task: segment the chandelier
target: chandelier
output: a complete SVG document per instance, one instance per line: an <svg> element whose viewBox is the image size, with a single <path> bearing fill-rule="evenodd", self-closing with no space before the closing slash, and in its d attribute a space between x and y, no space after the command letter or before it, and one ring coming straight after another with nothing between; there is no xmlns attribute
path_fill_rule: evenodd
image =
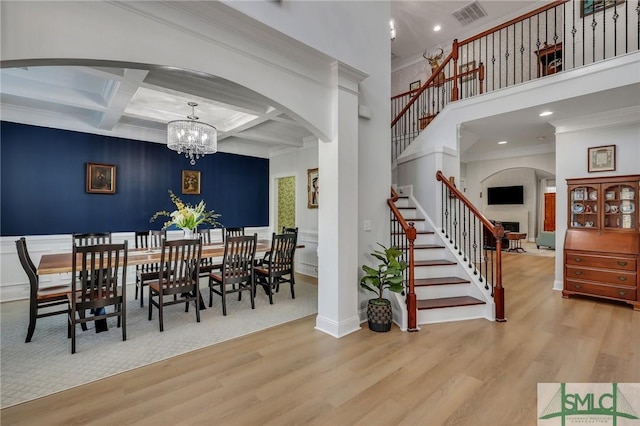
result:
<svg viewBox="0 0 640 426"><path fill-rule="evenodd" d="M190 159L190 164L195 165L197 159L206 155L217 152L217 131L214 126L198 121L199 117L195 116L195 108L198 104L194 102L187 103L192 109L191 115L187 116L188 120L178 120L170 121L167 125L167 146L179 154L184 153L186 158Z"/></svg>

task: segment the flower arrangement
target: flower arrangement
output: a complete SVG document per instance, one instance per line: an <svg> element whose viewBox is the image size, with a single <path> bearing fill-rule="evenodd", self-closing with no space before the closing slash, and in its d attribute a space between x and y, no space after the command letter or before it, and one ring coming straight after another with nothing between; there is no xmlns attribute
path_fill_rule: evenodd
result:
<svg viewBox="0 0 640 426"><path fill-rule="evenodd" d="M185 203L170 190L168 190L171 200L178 209L172 212L164 211L158 211L151 217L150 222L152 222L161 216L167 216L172 218L164 223L163 230L174 224L179 228L194 231L200 224L207 223L215 227L221 224L215 220L221 216L212 210L208 211L205 210L206 206L202 199L195 207Z"/></svg>

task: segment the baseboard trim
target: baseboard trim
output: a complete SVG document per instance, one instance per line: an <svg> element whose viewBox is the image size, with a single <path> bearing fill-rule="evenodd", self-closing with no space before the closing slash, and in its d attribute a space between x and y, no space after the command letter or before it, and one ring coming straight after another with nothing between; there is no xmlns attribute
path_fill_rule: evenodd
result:
<svg viewBox="0 0 640 426"><path fill-rule="evenodd" d="M340 338L352 333L361 329L359 318L356 316L340 322L337 322L319 315L316 318L316 324L315 329L323 332L337 338Z"/></svg>

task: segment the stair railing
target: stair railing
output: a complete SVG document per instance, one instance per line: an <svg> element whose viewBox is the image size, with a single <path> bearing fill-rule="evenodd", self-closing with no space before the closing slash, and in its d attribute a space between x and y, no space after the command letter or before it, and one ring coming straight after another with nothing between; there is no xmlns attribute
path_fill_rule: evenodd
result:
<svg viewBox="0 0 640 426"><path fill-rule="evenodd" d="M392 98L392 161L396 160L403 151L448 103L485 93L632 52L640 49L640 6L633 5L631 1L618 0L603 2L557 0L462 41L454 40L450 53L419 90L403 93Z"/></svg>
<svg viewBox="0 0 640 426"><path fill-rule="evenodd" d="M506 321L504 314L505 310L504 289L502 283L502 239L504 235L504 227L491 223L455 186L454 182L443 175L439 170L436 174L436 179L441 182L442 209L441 214L441 231L457 253L478 278L479 282L484 282L485 290L490 290L495 304L495 313L496 321L501 322Z"/></svg>
<svg viewBox="0 0 640 426"><path fill-rule="evenodd" d="M417 297L415 291L415 283L414 272L415 268L414 251L414 244L417 234L415 227L413 222L407 222L395 204L399 197L393 188L391 190L391 198L387 200L391 213L391 246L395 246L403 252L401 259L406 262L408 266L405 272L407 275L405 278L405 292L408 316L408 331L418 331L417 324Z"/></svg>

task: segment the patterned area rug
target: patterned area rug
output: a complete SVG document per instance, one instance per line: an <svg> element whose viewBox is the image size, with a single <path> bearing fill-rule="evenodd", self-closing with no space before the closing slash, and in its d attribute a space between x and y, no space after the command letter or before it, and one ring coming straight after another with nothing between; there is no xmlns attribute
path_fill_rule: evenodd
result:
<svg viewBox="0 0 640 426"><path fill-rule="evenodd" d="M116 318L109 318L109 331L97 334L90 322L88 331L82 332L78 326L75 355L71 355L71 342L67 337L67 322L64 314L39 319L31 343L24 343L28 324L28 301L7 302L0 305L1 333L0 341L1 369L1 409L10 406L123 372L217 343L317 313L317 286L297 279L295 287L296 299L291 299L289 285L285 285L275 296L273 305L269 305L268 298L262 288L257 289L255 310L251 309L246 292L242 301L238 301L234 294L227 298L227 317L223 316L219 297L214 297L214 307L201 311L201 322L197 324L193 304L187 314L183 304L165 307L164 333L159 332L158 311L154 308L152 321L148 321L147 298L144 308L140 308L139 301L133 299L134 287L127 286L127 340L123 342L121 329L116 328ZM209 301L207 287L203 287L202 292L207 306Z"/></svg>

